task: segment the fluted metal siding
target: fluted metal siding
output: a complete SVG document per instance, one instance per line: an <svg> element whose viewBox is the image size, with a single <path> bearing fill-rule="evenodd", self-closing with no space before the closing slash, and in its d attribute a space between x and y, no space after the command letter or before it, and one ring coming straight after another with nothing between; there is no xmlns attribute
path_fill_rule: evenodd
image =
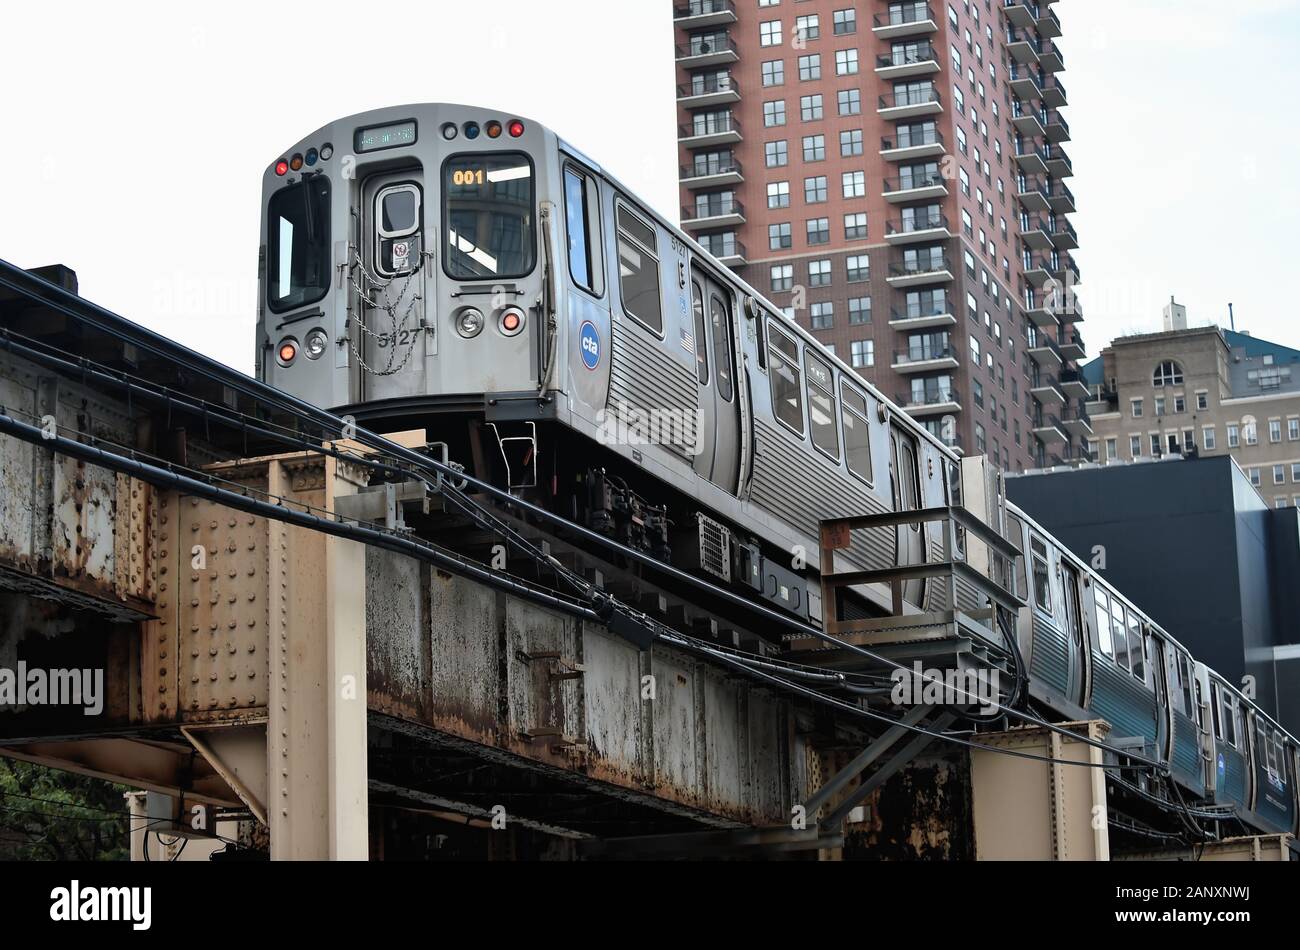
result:
<svg viewBox="0 0 1300 950"><path fill-rule="evenodd" d="M687 446L694 441L694 426L698 404L698 383L692 372L664 351L661 341L643 339L641 333L615 321L612 345L609 409L616 412L622 402L642 413L665 412L681 415L689 427L687 445L671 444L661 446L687 462L694 462Z"/></svg>

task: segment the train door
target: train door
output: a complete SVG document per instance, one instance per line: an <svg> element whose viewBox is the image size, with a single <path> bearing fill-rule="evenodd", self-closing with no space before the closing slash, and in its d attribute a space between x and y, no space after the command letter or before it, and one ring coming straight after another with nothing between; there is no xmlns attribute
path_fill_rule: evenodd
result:
<svg viewBox="0 0 1300 950"><path fill-rule="evenodd" d="M1067 682L1067 696L1073 702L1084 706L1088 651L1084 632L1079 573L1072 567L1062 563L1061 570L1063 589L1064 622L1070 649L1070 669Z"/></svg>
<svg viewBox="0 0 1300 950"><path fill-rule="evenodd" d="M733 332L734 323L730 292L697 268L691 268L691 296L700 414L697 427L698 450L694 463L696 473L733 494L738 492L740 441L740 414L735 372Z"/></svg>
<svg viewBox="0 0 1300 950"><path fill-rule="evenodd" d="M891 425L890 477L895 511L920 510L921 504L917 447L915 440L895 425ZM896 530L896 560L899 565L918 565L926 562L925 545L925 530L921 522L900 525ZM923 606L925 590L925 579L906 581L903 586L904 599L915 606Z"/></svg>
<svg viewBox="0 0 1300 950"><path fill-rule="evenodd" d="M426 392L425 359L433 340L427 341L425 302L431 296L424 284L432 269L423 267L428 249L424 233L425 193L422 170L412 168L373 175L363 185L359 245L365 268L358 291L366 295L356 303L362 326L357 341L357 325L350 326L355 348L361 353L361 399L367 401L418 395Z"/></svg>

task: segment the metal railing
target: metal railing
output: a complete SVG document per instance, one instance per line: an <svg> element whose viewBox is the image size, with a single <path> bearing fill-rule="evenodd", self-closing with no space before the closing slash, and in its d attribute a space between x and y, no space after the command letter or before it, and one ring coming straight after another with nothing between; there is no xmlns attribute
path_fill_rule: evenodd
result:
<svg viewBox="0 0 1300 950"><path fill-rule="evenodd" d="M898 394L896 401L900 406L929 406L949 404L957 404L956 391L950 388L928 389L921 392L909 391Z"/></svg>
<svg viewBox="0 0 1300 950"><path fill-rule="evenodd" d="M933 9L927 5L923 9L920 5L906 4L901 7L893 9L883 14L877 14L873 16L873 27L878 28L890 26L898 26L935 20Z"/></svg>
<svg viewBox="0 0 1300 950"><path fill-rule="evenodd" d="M745 216L744 208L742 203L733 198L728 200L718 201L710 201L706 203L698 203L693 207L682 207L682 220L686 221L733 215Z"/></svg>
<svg viewBox="0 0 1300 950"><path fill-rule="evenodd" d="M722 116L718 116L705 121L702 125L695 123L679 126L679 139L692 138L734 132L740 135L741 129L740 121L730 114Z"/></svg>
<svg viewBox="0 0 1300 950"><path fill-rule="evenodd" d="M1064 362L1058 344L1050 337L1040 333L1031 332L1028 343L1028 347L1030 351L1045 349L1053 353Z"/></svg>
<svg viewBox="0 0 1300 950"><path fill-rule="evenodd" d="M938 229L948 230L948 219L943 214L932 214L925 216L917 216L911 220L904 218L889 220L886 224L886 233L891 235L896 234L906 234Z"/></svg>
<svg viewBox="0 0 1300 950"><path fill-rule="evenodd" d="M727 35L710 35L699 37L693 37L687 46L676 46L676 59L683 59L704 56L724 52L740 53L737 46Z"/></svg>
<svg viewBox="0 0 1300 950"><path fill-rule="evenodd" d="M942 100L938 89L930 88L928 89L908 90L880 96L878 102L878 110L930 104L930 103L941 104Z"/></svg>
<svg viewBox="0 0 1300 950"><path fill-rule="evenodd" d="M919 176L910 176L905 179L901 177L897 179L884 179L883 184L884 193L888 194L898 192L940 186L946 186L946 181L941 174L937 172L933 175Z"/></svg>
<svg viewBox="0 0 1300 950"><path fill-rule="evenodd" d="M949 270L949 258L945 255L928 255L923 257L896 260L890 263L889 270L890 276L896 277L916 275Z"/></svg>
<svg viewBox="0 0 1300 950"><path fill-rule="evenodd" d="M743 174L741 163L734 159L726 160L711 160L703 162L697 162L690 166L680 166L680 173L683 180L687 179L719 175L734 174Z"/></svg>
<svg viewBox="0 0 1300 950"><path fill-rule="evenodd" d="M679 4L674 9L674 19L680 19L716 13L736 12L733 0L690 0L685 4Z"/></svg>
<svg viewBox="0 0 1300 950"><path fill-rule="evenodd" d="M881 69L933 62L938 63L938 55L933 46L927 44L925 47L910 51L906 50L900 50L877 56L877 68Z"/></svg>
<svg viewBox="0 0 1300 950"><path fill-rule="evenodd" d="M935 145L945 145L943 134L936 129L927 129L924 133L914 136L898 136L896 145L894 138L882 137L881 142L881 151L888 151L898 149L914 148Z"/></svg>
<svg viewBox="0 0 1300 950"><path fill-rule="evenodd" d="M743 243L734 239L716 244L697 237L703 247L716 257L720 259L735 257L745 260L749 259Z"/></svg>
<svg viewBox="0 0 1300 950"><path fill-rule="evenodd" d="M729 75L719 76L697 77L690 82L677 86L678 98L683 98L733 92L739 94L739 88L734 78Z"/></svg>
<svg viewBox="0 0 1300 950"><path fill-rule="evenodd" d="M950 359L957 360L957 350L949 343L947 344L925 344L910 346L906 349L894 351L893 365L904 365Z"/></svg>
<svg viewBox="0 0 1300 950"><path fill-rule="evenodd" d="M932 305L928 307L915 306L900 310L896 308L891 308L890 315L890 321L900 321L934 317L948 316L952 315L945 302L943 306Z"/></svg>

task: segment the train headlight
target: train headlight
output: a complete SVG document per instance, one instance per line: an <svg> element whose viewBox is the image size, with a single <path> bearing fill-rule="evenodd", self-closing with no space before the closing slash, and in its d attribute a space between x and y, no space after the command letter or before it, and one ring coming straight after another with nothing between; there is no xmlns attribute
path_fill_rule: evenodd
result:
<svg viewBox="0 0 1300 950"><path fill-rule="evenodd" d="M499 319L499 329L502 334L508 337L512 337L518 335L524 327L525 315L521 308L511 307L504 310Z"/></svg>
<svg viewBox="0 0 1300 950"><path fill-rule="evenodd" d="M279 364L283 367L289 367L295 360L298 353L298 342L294 338L290 337L282 340L277 348L276 358Z"/></svg>
<svg viewBox="0 0 1300 950"><path fill-rule="evenodd" d="M334 149L331 143L326 143L320 147L319 155L321 160L326 161L332 157Z"/></svg>
<svg viewBox="0 0 1300 950"><path fill-rule="evenodd" d="M304 339L304 353L309 359L316 360L325 353L328 340L326 333L320 329L312 329Z"/></svg>
<svg viewBox="0 0 1300 950"><path fill-rule="evenodd" d="M485 324L484 314L476 308L465 308L456 319L456 327L459 334L463 337L468 339L477 336L482 330Z"/></svg>

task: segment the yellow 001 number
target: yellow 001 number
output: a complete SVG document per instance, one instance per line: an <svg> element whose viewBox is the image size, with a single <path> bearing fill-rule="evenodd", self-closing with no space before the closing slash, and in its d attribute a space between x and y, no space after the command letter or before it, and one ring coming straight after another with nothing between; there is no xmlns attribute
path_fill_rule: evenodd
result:
<svg viewBox="0 0 1300 950"><path fill-rule="evenodd" d="M473 170L457 170L453 172L452 180L454 185L459 186L464 186L483 185L487 179L483 169L475 169Z"/></svg>

